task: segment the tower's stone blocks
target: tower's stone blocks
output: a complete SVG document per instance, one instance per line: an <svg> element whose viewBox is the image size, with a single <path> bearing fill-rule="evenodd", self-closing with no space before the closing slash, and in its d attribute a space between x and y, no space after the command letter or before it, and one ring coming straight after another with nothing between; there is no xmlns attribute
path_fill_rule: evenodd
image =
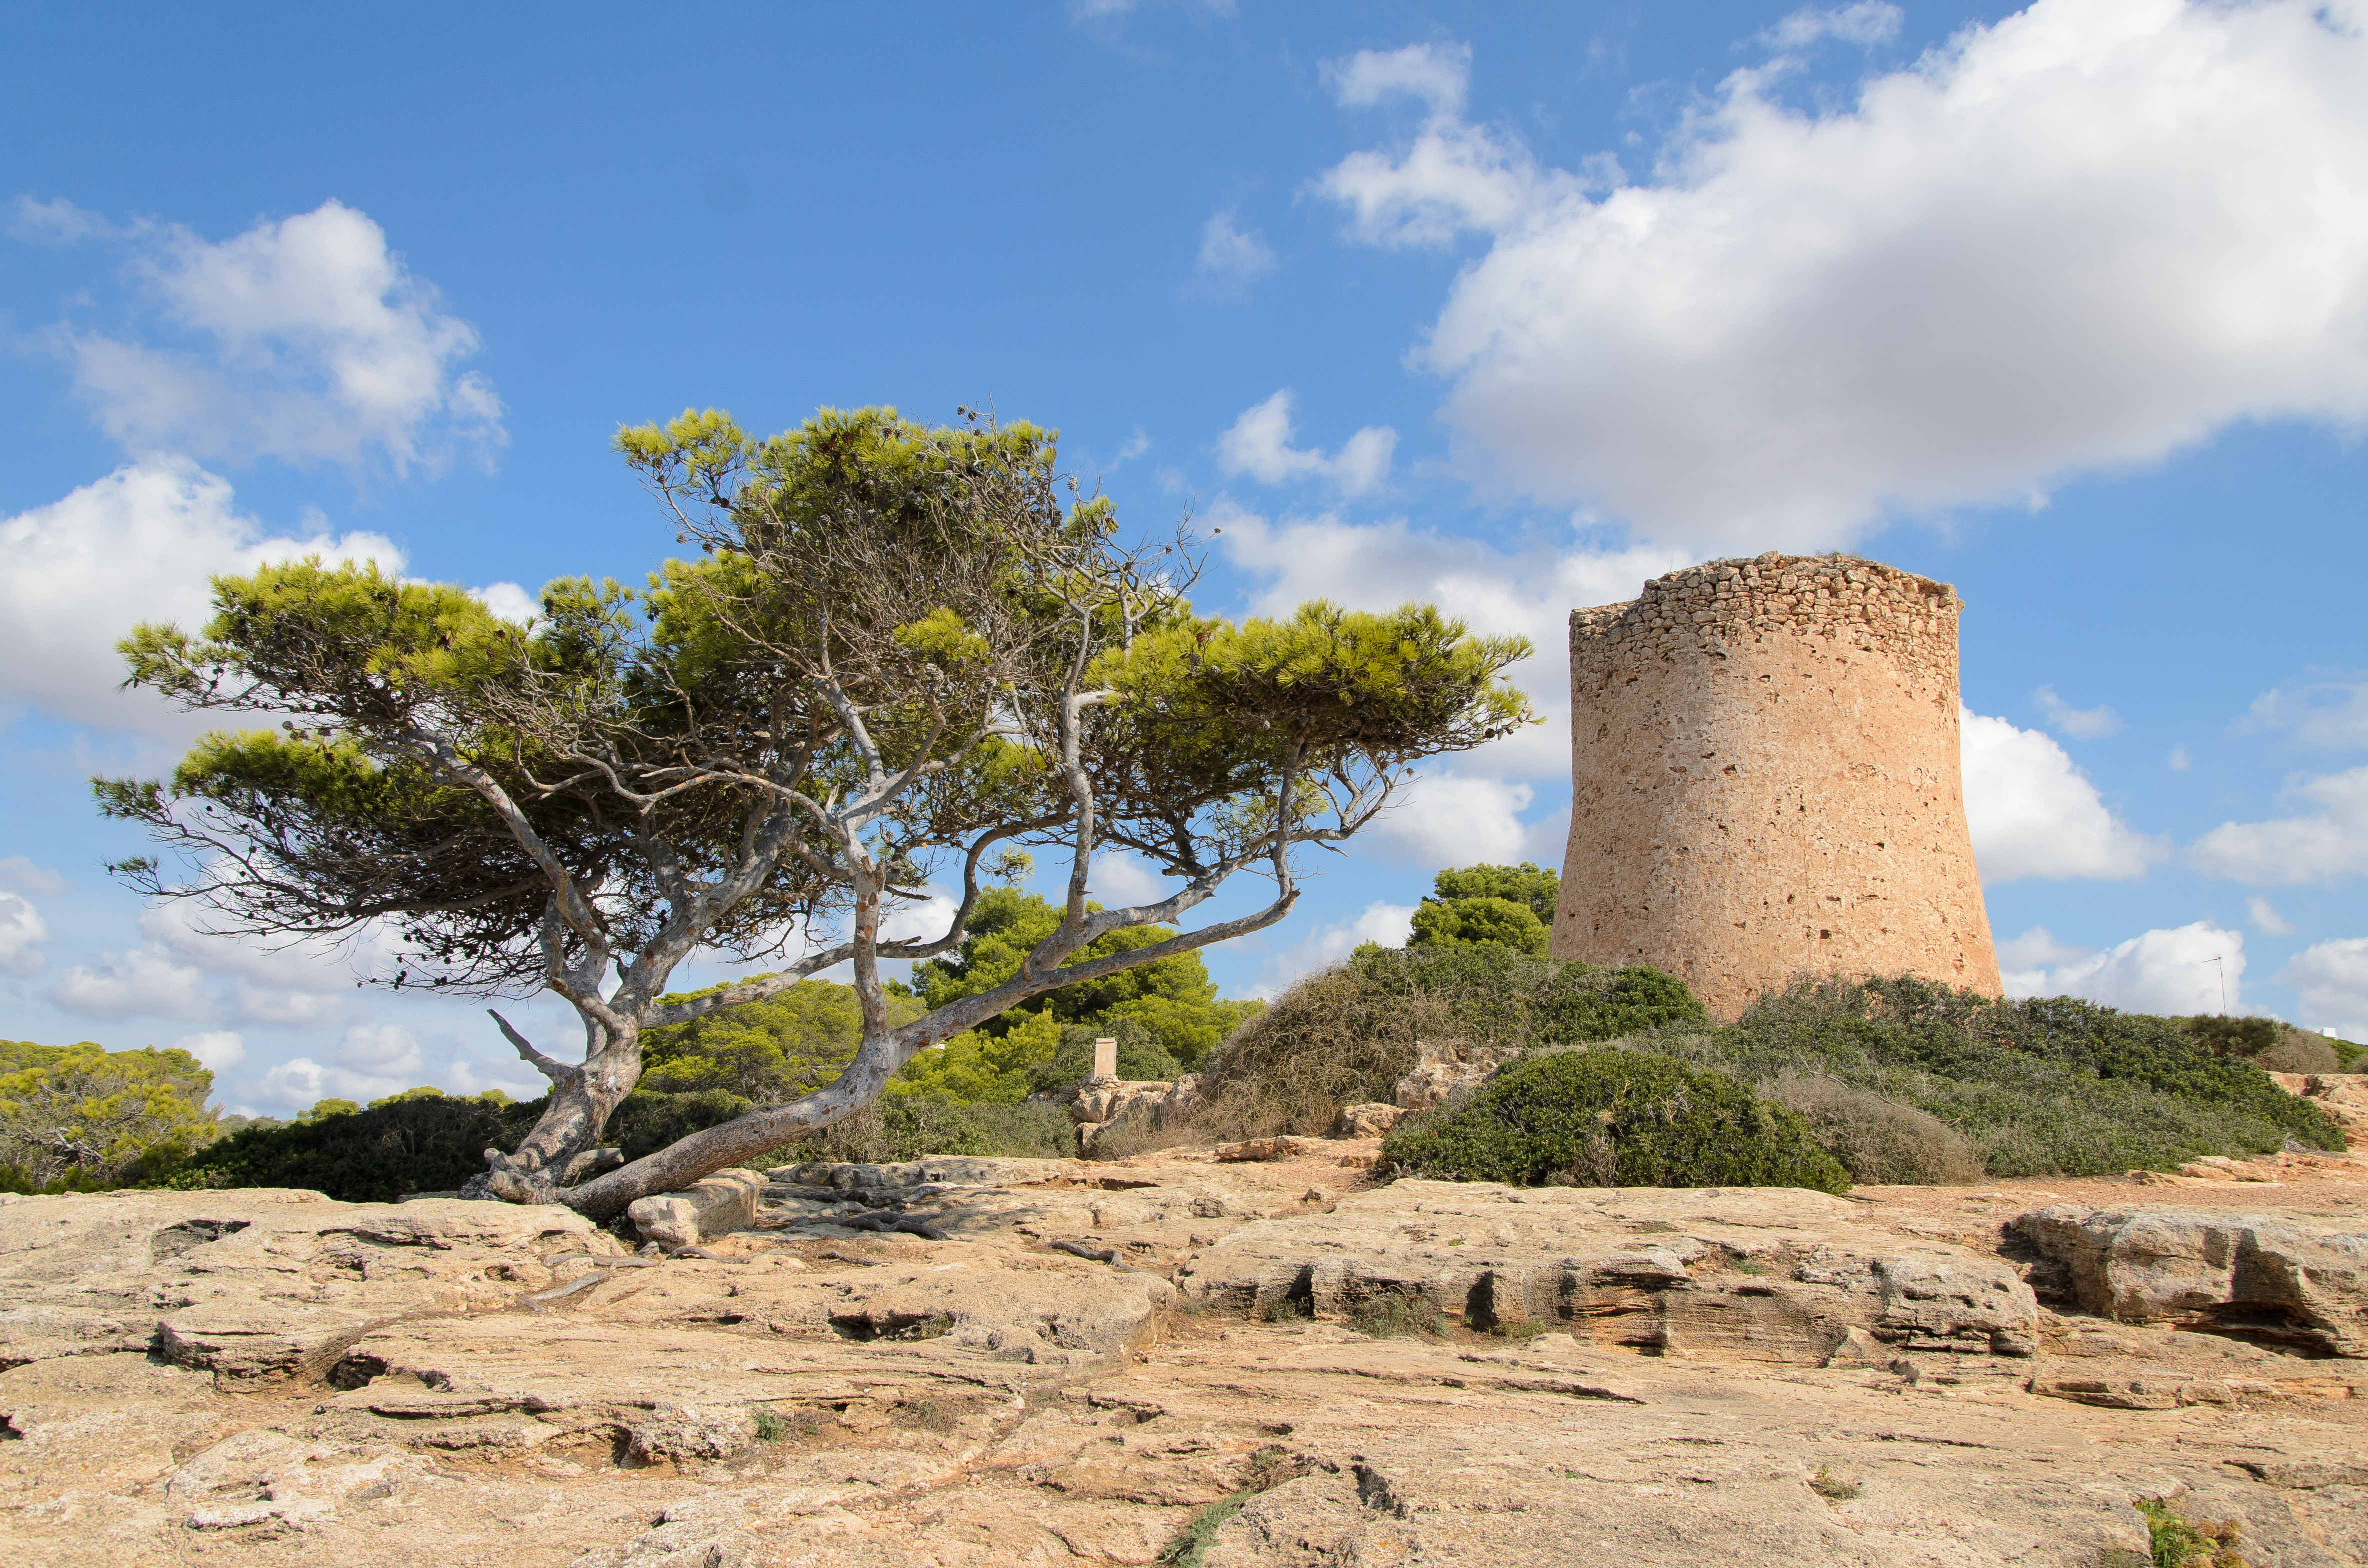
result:
<svg viewBox="0 0 2368 1568"><path fill-rule="evenodd" d="M1770 555L1702 565L1653 580L1635 601L1572 614L1574 793L1572 828L1551 949L1553 956L1606 964L1646 963L1683 977L1715 1014L1731 1018L1760 991L1803 973L1915 973L1997 994L2000 978L1964 815L1960 756L1957 629L1962 602L1949 585L1859 559Z"/></svg>

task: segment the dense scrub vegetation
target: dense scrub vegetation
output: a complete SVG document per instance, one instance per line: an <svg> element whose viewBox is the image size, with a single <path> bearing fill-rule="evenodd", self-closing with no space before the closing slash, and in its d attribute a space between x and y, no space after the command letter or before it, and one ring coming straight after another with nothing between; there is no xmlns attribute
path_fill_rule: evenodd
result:
<svg viewBox="0 0 2368 1568"><path fill-rule="evenodd" d="M1815 1142L1803 1119L1728 1076L1645 1053L1597 1049L1549 1051L1509 1064L1465 1103L1401 1125L1383 1142L1383 1164L1398 1174L1531 1185L1691 1187L1774 1186L1845 1192L1851 1179L1842 1165Z"/></svg>
<svg viewBox="0 0 2368 1568"><path fill-rule="evenodd" d="M149 1172L170 1168L217 1135L216 1116L205 1105L213 1076L192 1054L179 1049L110 1051L92 1041L53 1048L26 1041L0 1041L0 1190L25 1192L104 1189L123 1186Z"/></svg>
<svg viewBox="0 0 2368 1568"><path fill-rule="evenodd" d="M1282 1132L1322 1134L1346 1104L1391 1098L1395 1083L1417 1062L1419 1041L1462 1040L1524 1048L1598 1040L1680 1023L1707 1027L1702 1007L1679 981L1650 968L1603 969L1536 958L1497 943L1444 943L1395 949L1368 945L1338 966L1307 977L1241 1028L1203 1072L1204 1123L1213 1136L1254 1136Z"/></svg>

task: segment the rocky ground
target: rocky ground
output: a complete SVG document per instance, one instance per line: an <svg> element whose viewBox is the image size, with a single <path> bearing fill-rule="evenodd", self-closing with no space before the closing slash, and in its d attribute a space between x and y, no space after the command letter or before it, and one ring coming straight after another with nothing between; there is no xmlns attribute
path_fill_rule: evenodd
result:
<svg viewBox="0 0 2368 1568"><path fill-rule="evenodd" d="M2237 1528L2247 1562L2294 1565L2368 1562L2368 1162L2304 1154L2179 1176L1853 1192L1608 1190L1370 1181L1374 1141L1292 1141L1247 1161L1182 1151L1114 1163L932 1160L904 1166L788 1166L764 1181L751 1228L647 1252L565 1211L444 1199L359 1207L294 1192L142 1193L0 1200L0 1538L18 1564L471 1563L595 1568L1154 1562L1196 1541L1208 1565L1774 1562L2103 1565L2148 1562L2142 1499Z"/></svg>

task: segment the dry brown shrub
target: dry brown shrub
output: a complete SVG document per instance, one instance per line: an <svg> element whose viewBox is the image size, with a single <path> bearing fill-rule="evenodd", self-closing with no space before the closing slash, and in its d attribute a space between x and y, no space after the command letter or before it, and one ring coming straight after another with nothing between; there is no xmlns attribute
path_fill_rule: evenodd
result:
<svg viewBox="0 0 2368 1568"><path fill-rule="evenodd" d="M2251 1058L2253 1064L2266 1071L2302 1074L2331 1074L2340 1070L2340 1060L2332 1044L2325 1038L2280 1022L2278 1038L2272 1044Z"/></svg>
<svg viewBox="0 0 2368 1568"><path fill-rule="evenodd" d="M1359 967L1350 964L1311 974L1244 1025L1217 1054L1201 1081L1206 1105L1194 1120L1201 1134L1222 1141L1281 1134L1325 1135L1347 1104L1391 1100L1396 1082L1417 1062L1417 1040L1454 1033L1450 1003L1435 994L1389 995L1372 984Z"/></svg>
<svg viewBox="0 0 2368 1568"><path fill-rule="evenodd" d="M1876 1093L1824 1076L1804 1076L1787 1072L1757 1086L1759 1095L1804 1117L1816 1141L1842 1163L1858 1184L1959 1186L1985 1181L1984 1163L1965 1138L1934 1116Z"/></svg>

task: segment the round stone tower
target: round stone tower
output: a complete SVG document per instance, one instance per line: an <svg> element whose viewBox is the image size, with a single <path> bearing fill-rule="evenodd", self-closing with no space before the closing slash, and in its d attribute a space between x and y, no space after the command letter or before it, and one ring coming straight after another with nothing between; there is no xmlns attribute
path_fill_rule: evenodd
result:
<svg viewBox="0 0 2368 1568"><path fill-rule="evenodd" d="M1632 603L1575 610L1572 617L1574 789L1572 827L1550 952L1597 964L1649 964L1684 978L1714 1015L1733 1018L1758 993L1803 974L1914 973L1996 994L2001 983L1964 815L1959 740L1958 597L1949 585L1860 559L1771 555L1713 562L1654 579Z"/></svg>

